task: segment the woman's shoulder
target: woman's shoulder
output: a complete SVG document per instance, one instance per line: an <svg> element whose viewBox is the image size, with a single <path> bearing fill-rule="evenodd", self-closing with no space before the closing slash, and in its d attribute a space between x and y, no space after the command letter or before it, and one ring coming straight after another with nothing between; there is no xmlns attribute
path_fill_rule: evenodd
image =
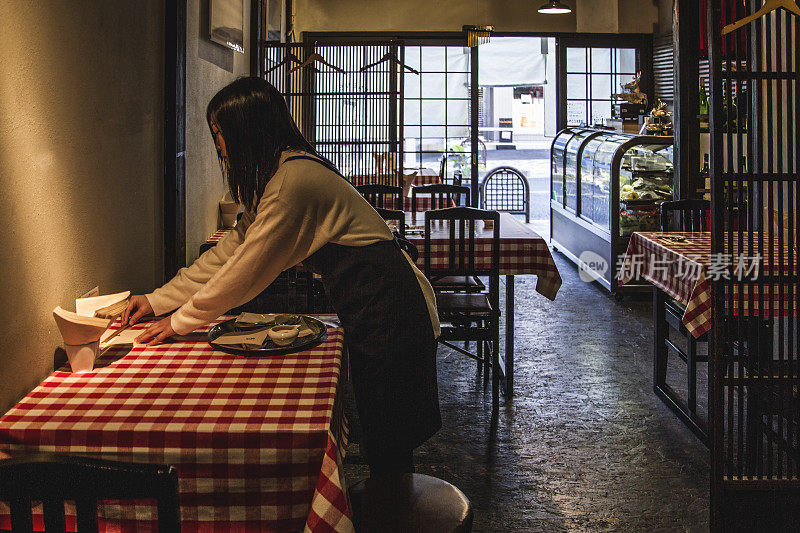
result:
<svg viewBox="0 0 800 533"><path fill-rule="evenodd" d="M297 151L285 151L281 158L281 162L275 177L280 173L281 186L285 189L287 188L305 190L309 188L327 190L347 182L330 167L328 163L311 154Z"/></svg>
<svg viewBox="0 0 800 533"><path fill-rule="evenodd" d="M278 169L268 185L267 189L284 201L292 203L301 200L308 202L316 198L322 200L331 196L339 187L347 184L340 176L323 164L314 156L305 152L288 150L283 152Z"/></svg>

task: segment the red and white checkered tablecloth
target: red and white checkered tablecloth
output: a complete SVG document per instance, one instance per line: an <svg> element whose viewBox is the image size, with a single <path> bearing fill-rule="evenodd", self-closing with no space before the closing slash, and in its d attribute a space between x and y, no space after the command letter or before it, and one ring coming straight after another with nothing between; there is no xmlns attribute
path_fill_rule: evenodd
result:
<svg viewBox="0 0 800 533"><path fill-rule="evenodd" d="M417 211L422 212L431 210L433 206L433 200L430 195L419 195L417 198ZM402 198L403 204L401 210L407 213L412 212L412 199L409 195ZM396 204L395 197L389 196L384 198L383 205L385 209L397 209Z"/></svg>
<svg viewBox="0 0 800 533"><path fill-rule="evenodd" d="M438 174L435 170L427 168L421 168L417 169L405 169L404 173L409 176L412 172L417 174L410 185L416 186L436 184L440 183L440 178ZM396 175L382 175L368 174L366 175L359 175L347 176L346 178L353 186L357 186L374 183L390 183L396 179Z"/></svg>
<svg viewBox="0 0 800 533"><path fill-rule="evenodd" d="M34 451L84 454L116 460L174 465L178 470L182 532L217 531L354 531L341 465L347 441L347 426L337 394L344 335L340 328L329 328L326 342L308 351L279 357L248 358L215 351L206 341L208 327L160 346L112 347L96 361L96 370L81 375L57 370L0 419L0 452L11 455ZM155 531L155 507L149 502L104 502L99 507L102 531ZM0 528L10 529L7 506L0 515ZM69 519L75 526L74 509Z"/></svg>
<svg viewBox="0 0 800 533"><path fill-rule="evenodd" d="M225 228L218 230L207 238L206 243L210 244L214 244L219 242L225 235L234 228Z"/></svg>
<svg viewBox="0 0 800 533"><path fill-rule="evenodd" d="M500 213L500 275L532 274L538 276L536 290L549 299L554 300L562 282L548 245L539 235L508 213ZM449 256L449 225L444 221L432 221L431 230L431 266L433 270ZM492 229L484 228L481 221L476 228L476 265L480 268L489 268L491 259L491 247ZM417 264L421 270L424 266L425 243L423 234L409 234L406 238L417 247L420 253ZM406 213L406 225L424 228L424 214Z"/></svg>
<svg viewBox="0 0 800 533"><path fill-rule="evenodd" d="M418 195L417 198L417 211L422 212L432 210L433 206L433 200L430 195ZM412 212L412 199L409 195L403 198L403 211L407 213ZM387 202L390 203L395 203L393 202Z"/></svg>
<svg viewBox="0 0 800 533"><path fill-rule="evenodd" d="M754 232L743 234L744 250L740 255L738 251L738 242L734 242L733 251L718 257L711 257L711 232L638 233L632 235L622 266L619 270L620 283L624 284L637 279L645 279L679 302L686 306L682 322L693 336L699 337L712 328L712 304L711 291L713 278L721 274L728 263L727 272L735 276L737 265L741 267L744 275L750 267L757 266L758 272L763 274L772 272L768 258L757 258L761 234ZM783 292L777 285L764 285L766 294L759 296L759 286L747 281L734 284L733 301L730 306L734 315L753 316L771 316L779 313L781 293L784 301L784 314L796 313L797 287L784 286ZM788 272L793 266L787 262L790 255L788 245L784 245L783 272ZM674 242L670 237L682 237L685 242ZM772 249L778 250L777 236Z"/></svg>

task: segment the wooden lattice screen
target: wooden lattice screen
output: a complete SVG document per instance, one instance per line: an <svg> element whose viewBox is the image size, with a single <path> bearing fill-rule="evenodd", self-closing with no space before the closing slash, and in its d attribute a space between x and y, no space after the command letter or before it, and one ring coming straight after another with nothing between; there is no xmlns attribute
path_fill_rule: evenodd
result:
<svg viewBox="0 0 800 533"><path fill-rule="evenodd" d="M292 114L304 134L321 154L328 158L356 185L367 183L379 183L401 185L403 150L402 112L403 76L398 75L398 63L403 61L403 45L396 41L378 42L323 42L288 44L265 43L265 79L277 87L286 99ZM328 64L318 61L302 66L315 53Z"/></svg>
<svg viewBox="0 0 800 533"><path fill-rule="evenodd" d="M720 268L713 284L713 324L710 372L710 413L712 468L712 530L771 531L800 529L798 422L800 403L798 371L798 229L795 215L799 200L798 173L800 166L800 18L782 8L723 36L723 27L760 10L764 0L717 0L709 2L709 27L711 95L712 237L712 261L727 268ZM758 271L748 271L752 265L758 265Z"/></svg>

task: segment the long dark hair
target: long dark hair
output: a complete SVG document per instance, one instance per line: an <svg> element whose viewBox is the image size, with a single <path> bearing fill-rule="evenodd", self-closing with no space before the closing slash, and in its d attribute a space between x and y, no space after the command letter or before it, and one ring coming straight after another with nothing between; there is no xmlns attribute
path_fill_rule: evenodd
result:
<svg viewBox="0 0 800 533"><path fill-rule="evenodd" d="M301 150L321 157L302 134L291 117L283 97L271 84L257 77L245 77L236 80L222 89L212 98L207 107L207 119L210 130L212 121L221 134L226 147L227 161L220 156L221 167L233 199L249 209L255 208L269 180L277 169L281 153L287 149Z"/></svg>

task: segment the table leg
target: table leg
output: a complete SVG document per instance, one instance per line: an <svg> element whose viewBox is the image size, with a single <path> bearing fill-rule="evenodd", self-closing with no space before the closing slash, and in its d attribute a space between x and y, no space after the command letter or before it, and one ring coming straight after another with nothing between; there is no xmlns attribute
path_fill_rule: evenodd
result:
<svg viewBox="0 0 800 533"><path fill-rule="evenodd" d="M513 394L514 362L514 310L515 306L514 297L514 275L506 275L506 325L505 360L506 396L510 398Z"/></svg>

